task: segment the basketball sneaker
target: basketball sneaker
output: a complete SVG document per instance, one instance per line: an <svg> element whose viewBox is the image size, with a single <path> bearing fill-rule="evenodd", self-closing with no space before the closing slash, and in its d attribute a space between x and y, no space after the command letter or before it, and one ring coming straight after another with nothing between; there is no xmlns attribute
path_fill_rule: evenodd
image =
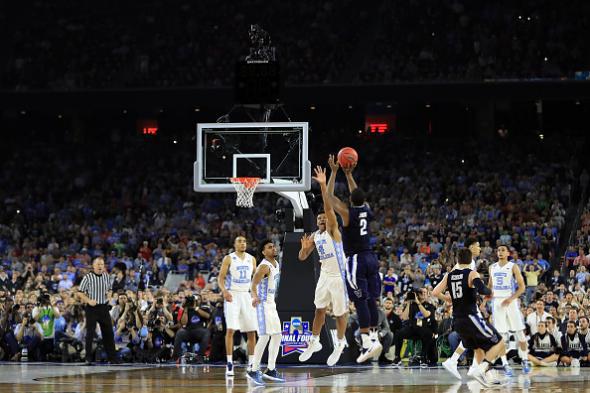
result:
<svg viewBox="0 0 590 393"><path fill-rule="evenodd" d="M504 374L507 377L513 377L514 375L513 369L507 364L503 366Z"/></svg>
<svg viewBox="0 0 590 393"><path fill-rule="evenodd" d="M229 377L233 377L234 375L234 370L233 363L229 362L228 362L226 366L226 370L225 375Z"/></svg>
<svg viewBox="0 0 590 393"><path fill-rule="evenodd" d="M248 371L246 374L247 378L255 384L258 385L264 385L264 382L262 378L262 373L258 370L256 371Z"/></svg>
<svg viewBox="0 0 590 393"><path fill-rule="evenodd" d="M284 378L280 375L276 369L272 370L267 369L262 375L262 378L277 382L285 382L285 378Z"/></svg>
<svg viewBox="0 0 590 393"><path fill-rule="evenodd" d="M469 369L467 373L468 376L473 378L475 373L478 366L474 364L472 364Z"/></svg>
<svg viewBox="0 0 590 393"><path fill-rule="evenodd" d="M303 353L300 354L299 359L300 362L304 362L310 359L313 354L314 353L319 351L322 349L322 345L320 342L319 338L314 340L313 337L310 341L308 346Z"/></svg>
<svg viewBox="0 0 590 393"><path fill-rule="evenodd" d="M341 341L339 340L334 347L334 349L330 356L328 357L327 361L327 365L331 367L335 365L339 360L342 353L345 348L346 344L346 341L344 340Z"/></svg>
<svg viewBox="0 0 590 393"><path fill-rule="evenodd" d="M458 363L451 358L449 358L443 362L442 365L446 370L458 379L461 380L461 376L458 371L457 366L458 368Z"/></svg>
<svg viewBox="0 0 590 393"><path fill-rule="evenodd" d="M379 341L373 341L368 348L362 348L360 354L357 359L357 363L363 363L374 356L378 356L381 352L383 347Z"/></svg>
<svg viewBox="0 0 590 393"><path fill-rule="evenodd" d="M486 374L481 368L480 366L476 366L472 374L472 377L478 381L483 387L489 387L493 386L487 379Z"/></svg>

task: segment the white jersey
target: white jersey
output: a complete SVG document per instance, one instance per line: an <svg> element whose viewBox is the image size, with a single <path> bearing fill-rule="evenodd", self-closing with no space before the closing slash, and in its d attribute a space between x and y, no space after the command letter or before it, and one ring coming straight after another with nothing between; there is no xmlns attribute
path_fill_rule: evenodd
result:
<svg viewBox="0 0 590 393"><path fill-rule="evenodd" d="M336 242L330 235L328 231L322 231L324 232L315 231L314 238L315 246L318 252L321 265L321 274L336 277L345 277L346 260L343 248L343 242Z"/></svg>
<svg viewBox="0 0 590 393"><path fill-rule="evenodd" d="M500 266L499 263L495 263L491 266L490 271L490 278L492 279L493 291L493 298L506 298L510 297L514 294L515 290L515 279L513 274L513 270L514 262L507 262L504 266Z"/></svg>
<svg viewBox="0 0 590 393"><path fill-rule="evenodd" d="M242 259L234 252L229 255L231 260L226 279L225 285L228 290L240 292L249 292L250 288L253 271L253 263L256 259L251 255L244 252L244 259Z"/></svg>
<svg viewBox="0 0 590 393"><path fill-rule="evenodd" d="M263 259L258 266L257 269L264 265L269 267L269 274L263 278L257 287L257 291L260 301L269 304L275 304L275 297L277 293L280 279L280 266L277 260L275 267L269 260Z"/></svg>

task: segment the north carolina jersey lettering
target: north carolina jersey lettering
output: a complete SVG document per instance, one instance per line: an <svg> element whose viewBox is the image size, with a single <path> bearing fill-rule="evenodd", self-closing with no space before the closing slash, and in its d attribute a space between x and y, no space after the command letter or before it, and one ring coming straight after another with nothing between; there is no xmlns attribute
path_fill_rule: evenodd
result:
<svg viewBox="0 0 590 393"><path fill-rule="evenodd" d="M345 254L349 256L367 251L371 251L370 242L371 235L370 226L373 216L371 210L367 204L360 206L353 206L349 207L349 223L347 227L343 227L342 234Z"/></svg>
<svg viewBox="0 0 590 393"><path fill-rule="evenodd" d="M512 268L513 270L514 263L509 262L502 266L498 263L493 264L490 269L490 276L492 280L493 290L493 298L506 298L511 297L514 293L515 286L515 282Z"/></svg>
<svg viewBox="0 0 590 393"><path fill-rule="evenodd" d="M229 255L231 260L226 279L226 288L233 291L248 292L250 288L253 270L254 257L248 253L244 253L244 259L242 259L234 252Z"/></svg>
<svg viewBox="0 0 590 393"><path fill-rule="evenodd" d="M327 230L322 232L317 231L314 235L314 241L317 252L318 250L319 259L321 263L321 274L325 274L329 276L343 276L345 265L345 257L342 242L335 242Z"/></svg>
<svg viewBox="0 0 590 393"><path fill-rule="evenodd" d="M275 267L273 263L265 259L263 259L258 266L257 269L264 265L269 267L269 274L263 278L257 287L257 291L260 301L266 303L271 304L275 304L275 297L278 290L280 279L280 267L277 261Z"/></svg>

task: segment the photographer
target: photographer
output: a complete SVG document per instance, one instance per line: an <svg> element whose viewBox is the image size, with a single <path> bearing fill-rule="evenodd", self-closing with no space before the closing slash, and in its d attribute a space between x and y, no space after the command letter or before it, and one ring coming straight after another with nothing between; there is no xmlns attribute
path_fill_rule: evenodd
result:
<svg viewBox="0 0 590 393"><path fill-rule="evenodd" d="M132 302L127 302L123 312L118 320L114 337L115 343L115 347L120 357L126 361L131 361L133 356L134 349L140 342L139 332L142 326L141 318L136 305Z"/></svg>
<svg viewBox="0 0 590 393"><path fill-rule="evenodd" d="M17 342L22 349L27 348L28 358L34 360L39 360L40 345L43 335L42 327L37 323L36 323L31 314L27 312L23 316L22 321L16 327L14 333Z"/></svg>
<svg viewBox="0 0 590 393"><path fill-rule="evenodd" d="M144 347L142 352L144 361L155 361L168 360L172 357L171 348L174 341L175 333L171 327L175 324L171 321L166 322L166 318L161 314L153 323L149 323L150 327L149 332L144 343Z"/></svg>
<svg viewBox="0 0 590 393"><path fill-rule="evenodd" d="M395 353L394 365L401 365L401 359L400 355L404 339L418 339L422 341L421 358L421 362L427 363L428 357L433 347L434 340L433 336L436 329L435 310L434 306L425 301L427 296L426 290L422 288L408 293L404 302L404 308L401 317L404 326L397 333L394 338L396 348ZM433 363L438 359L428 359Z"/></svg>
<svg viewBox="0 0 590 393"><path fill-rule="evenodd" d="M223 305L223 301L221 300L214 303L215 307L212 312L212 322L210 328L212 336L211 341L210 360L213 362L225 361L225 342L226 326Z"/></svg>
<svg viewBox="0 0 590 393"><path fill-rule="evenodd" d="M211 316L211 309L205 304L201 304L201 296L188 296L185 302L184 309L181 319L181 323L184 327L177 332L174 343L174 351L173 358L178 359L181 355L181 346L183 342L198 342L199 346L199 354L204 355L209 343L210 336L210 332L208 328L208 323Z"/></svg>
<svg viewBox="0 0 590 393"><path fill-rule="evenodd" d="M51 297L47 294L42 294L39 298L39 305L32 310L32 316L41 326L43 334L43 339L40 346L40 361L47 361L47 355L53 353L54 349L55 327L55 323L56 319L61 317L61 314L59 310L55 305L51 303Z"/></svg>

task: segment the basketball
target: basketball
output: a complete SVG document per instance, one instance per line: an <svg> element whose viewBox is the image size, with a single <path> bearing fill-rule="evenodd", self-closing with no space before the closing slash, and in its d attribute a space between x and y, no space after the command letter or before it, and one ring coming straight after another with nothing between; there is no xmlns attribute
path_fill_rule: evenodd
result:
<svg viewBox="0 0 590 393"><path fill-rule="evenodd" d="M346 168L350 167L356 164L358 160L358 154L354 148L348 147L343 147L338 153L337 158L338 162L341 167Z"/></svg>

